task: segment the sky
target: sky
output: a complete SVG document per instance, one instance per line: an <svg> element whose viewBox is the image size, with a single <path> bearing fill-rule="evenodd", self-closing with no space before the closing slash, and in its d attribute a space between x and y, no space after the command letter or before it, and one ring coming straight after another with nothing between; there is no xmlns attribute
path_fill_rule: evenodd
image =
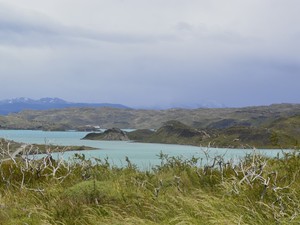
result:
<svg viewBox="0 0 300 225"><path fill-rule="evenodd" d="M229 107L238 107L256 105L267 105L275 103L300 103L300 12L300 0L294 0L150 0L4 0L0 1L0 76L1 80L0 99L6 99L20 97L26 97L37 99L44 97L59 97L71 102L118 103L133 107L156 107L195 106L203 104L225 105Z"/></svg>

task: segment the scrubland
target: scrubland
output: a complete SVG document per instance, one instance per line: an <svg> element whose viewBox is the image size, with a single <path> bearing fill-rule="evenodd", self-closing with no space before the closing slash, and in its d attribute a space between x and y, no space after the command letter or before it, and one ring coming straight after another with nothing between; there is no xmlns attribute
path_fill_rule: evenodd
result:
<svg viewBox="0 0 300 225"><path fill-rule="evenodd" d="M224 161L222 156L211 157L207 151L205 158L197 158L183 159L179 157L170 157L162 153L158 156L162 164L148 171L141 171L127 158L127 165L121 168L109 164L108 159L87 159L84 154L77 154L70 162L59 159L54 160L50 154L43 158L33 160L31 156L25 156L0 162L0 224L300 224L300 154L298 150L290 152L285 152L282 157L267 158L255 153L246 156L239 162Z"/></svg>

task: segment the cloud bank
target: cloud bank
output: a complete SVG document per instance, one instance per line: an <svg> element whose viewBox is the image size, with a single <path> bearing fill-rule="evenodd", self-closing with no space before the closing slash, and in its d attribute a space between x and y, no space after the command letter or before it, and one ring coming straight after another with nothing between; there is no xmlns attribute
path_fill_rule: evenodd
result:
<svg viewBox="0 0 300 225"><path fill-rule="evenodd" d="M86 1L80 0L27 1L11 0L0 2L0 73L2 86L0 93L2 98L23 97L38 98L48 96L60 97L72 101L120 103L135 107L160 106L195 105L208 101L218 102L230 106L259 105L286 102L299 103L300 95L297 90L300 79L300 29L297 25L300 16L297 10L300 6L296 0L287 1L251 0L244 1L230 0L225 2L220 0L206 1L175 1L113 0L109 1L95 0Z"/></svg>

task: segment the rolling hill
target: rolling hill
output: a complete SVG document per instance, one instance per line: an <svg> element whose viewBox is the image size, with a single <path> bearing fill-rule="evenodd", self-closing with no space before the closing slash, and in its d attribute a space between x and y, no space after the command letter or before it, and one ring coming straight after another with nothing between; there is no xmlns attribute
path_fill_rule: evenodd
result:
<svg viewBox="0 0 300 225"><path fill-rule="evenodd" d="M0 116L0 129L29 129L52 130L80 130L91 131L99 128L130 128L142 130L128 134L129 139L138 141L182 144L201 145L205 146L210 145L217 147L247 147L252 146L270 148L292 147L299 146L300 140L300 104L277 104L275 105L238 108L192 109L145 110L129 109L125 108L91 107L81 107L45 110L28 110L4 116ZM150 132L149 129L155 129L157 132Z"/></svg>
<svg viewBox="0 0 300 225"><path fill-rule="evenodd" d="M81 107L45 110L28 110L5 116L0 116L0 125L2 129L32 129L55 130L82 130L97 126L104 128L110 128L114 127L121 128L148 129L158 129L167 121L176 120L194 128L201 129L207 128L212 129L223 129L235 126L258 127L265 126L281 118L285 118L297 115L300 115L300 104L279 104L275 105L239 108L191 109L146 110L142 110L122 108L94 107Z"/></svg>

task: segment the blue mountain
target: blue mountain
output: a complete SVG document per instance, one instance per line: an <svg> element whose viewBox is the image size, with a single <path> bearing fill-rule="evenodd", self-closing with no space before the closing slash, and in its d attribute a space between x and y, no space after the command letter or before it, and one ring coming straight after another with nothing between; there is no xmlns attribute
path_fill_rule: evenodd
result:
<svg viewBox="0 0 300 225"><path fill-rule="evenodd" d="M58 98L42 98L38 100L34 100L29 98L20 97L22 98L17 98L4 100L0 101L0 115L6 115L12 113L17 113L24 110L39 110L58 109L74 107L100 107L121 108L128 109L129 107L120 104L102 103L78 103L68 102L62 99Z"/></svg>

